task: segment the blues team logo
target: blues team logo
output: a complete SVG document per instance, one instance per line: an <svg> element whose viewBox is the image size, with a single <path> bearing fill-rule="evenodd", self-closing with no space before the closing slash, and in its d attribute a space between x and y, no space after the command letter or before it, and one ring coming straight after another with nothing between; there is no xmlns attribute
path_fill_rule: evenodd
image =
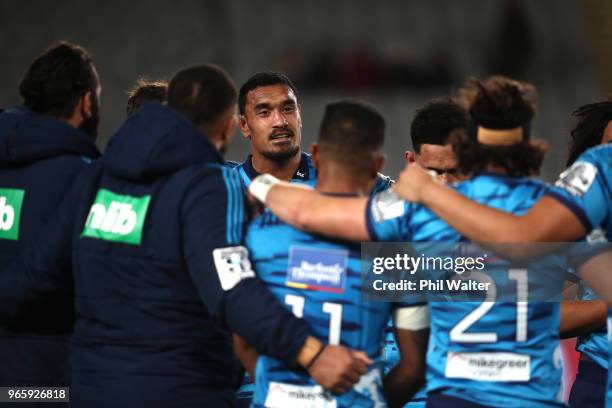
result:
<svg viewBox="0 0 612 408"><path fill-rule="evenodd" d="M287 286L304 289L313 290L318 290L337 293L343 293L349 254L347 250L338 250L292 246L289 252L289 263L286 282Z"/></svg>
<svg viewBox="0 0 612 408"><path fill-rule="evenodd" d="M563 172L555 184L558 187L563 188L575 196L582 197L588 190L593 183L597 175L597 168L592 163L580 161L577 161L568 169Z"/></svg>

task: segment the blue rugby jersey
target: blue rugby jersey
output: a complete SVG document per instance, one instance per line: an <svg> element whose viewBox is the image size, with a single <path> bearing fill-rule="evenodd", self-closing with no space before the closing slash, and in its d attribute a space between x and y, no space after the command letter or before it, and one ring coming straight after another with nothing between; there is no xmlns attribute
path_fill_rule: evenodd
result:
<svg viewBox="0 0 612 408"><path fill-rule="evenodd" d="M298 230L280 221L272 213L265 213L250 223L246 238L254 267L260 279L264 281L272 292L293 311L296 316L303 317L309 324L313 333L321 340L330 344L342 344L352 348L365 351L375 362L372 368L352 390L338 397L323 392L305 372L291 371L279 360L262 355L258 360L256 370L256 387L253 406L299 406L310 398L318 403L341 407L353 407L386 406L382 390L383 361L382 354L384 330L391 315L391 303L361 300L361 285L360 246L339 241L323 240L319 237Z"/></svg>
<svg viewBox="0 0 612 408"><path fill-rule="evenodd" d="M608 241L612 241L612 217L611 213L612 203L612 144L592 148L583 153L571 167L562 173L554 187L546 194L556 199L572 211L583 224L587 232L601 227Z"/></svg>
<svg viewBox="0 0 612 408"><path fill-rule="evenodd" d="M612 241L612 145L608 144L592 148L583 153L572 166L561 174L555 188L549 191L548 195L558 200L573 212L582 223L587 231L596 231L610 242ZM606 399L606 407L612 407L612 379L609 375ZM609 360L612 356L610 343L606 344L599 339L600 343L608 347L608 367L611 365ZM608 334L610 337L610 329L612 322L612 314L609 308L608 315ZM599 347L596 343L592 347Z"/></svg>
<svg viewBox="0 0 612 408"><path fill-rule="evenodd" d="M317 174L316 169L313 164L311 155L302 152L299 166L292 178L291 182L303 183L312 187L316 186ZM252 165L252 155L249 155L245 161L239 164L232 162L225 162L231 167L238 171L241 179L247 189L252 180L260 174ZM389 177L379 173L371 194L375 194L379 192L383 191L391 186L393 182Z"/></svg>
<svg viewBox="0 0 612 408"><path fill-rule="evenodd" d="M561 364L559 348L559 304L552 302L529 302L526 308L521 306L522 321L528 324L519 328L517 302L499 301L494 303L454 302L429 302L431 334L428 355L427 392L446 394L484 405L512 407L541 407L561 405ZM423 206L401 200L391 192L383 192L372 199L366 215L371 238L378 241L447 242L459 242L465 239ZM547 190L548 186L538 180L508 177L491 173L482 173L473 179L453 186L458 192L478 202L515 214L525 213ZM494 276L498 285L513 283L504 271L504 276ZM505 364L513 369L500 369ZM488 370L486 365L498 367ZM559 294L561 282L559 278Z"/></svg>
<svg viewBox="0 0 612 408"><path fill-rule="evenodd" d="M292 182L304 183L310 186L315 187L317 175L311 156L309 154L302 152L299 166L292 178ZM252 180L260 174L252 165L252 155L249 155L245 161L234 167L235 171L239 173L241 180L247 189Z"/></svg>
<svg viewBox="0 0 612 408"><path fill-rule="evenodd" d="M313 187L315 187L317 179L317 172L312 160L312 156L306 153L302 152L299 166L292 178L291 182L303 184ZM251 181L260 174L252 165L252 155L249 155L245 161L239 164L226 162L238 172L241 180L246 188L250 185ZM245 372L240 386L237 393L237 398L243 400L251 398L254 392L254 384L249 374ZM375 184L371 193L372 195L385 190L392 185L393 180L387 176L379 173ZM394 361L393 365L398 363ZM270 211L266 209L266 213Z"/></svg>

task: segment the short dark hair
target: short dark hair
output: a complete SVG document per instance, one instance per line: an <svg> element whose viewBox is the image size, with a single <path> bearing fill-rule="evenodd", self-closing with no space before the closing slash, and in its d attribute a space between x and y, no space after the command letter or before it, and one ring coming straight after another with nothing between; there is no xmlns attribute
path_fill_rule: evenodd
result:
<svg viewBox="0 0 612 408"><path fill-rule="evenodd" d="M460 172L467 174L476 174L484 170L491 164L502 167L510 177L523 177L538 174L548 146L544 141L530 141L530 124L535 112L536 89L533 85L502 76L493 76L484 81L470 78L465 87L460 90L460 95L466 99L472 123L467 134L461 132L454 134L453 147L458 159ZM492 146L479 143L477 139L478 127L500 130L521 127L523 131L523 140L510 146Z"/></svg>
<svg viewBox="0 0 612 408"><path fill-rule="evenodd" d="M228 73L220 67L212 64L203 64L181 70L172 78L168 86L167 97L168 106L182 113L190 119L197 125L212 123L236 103L237 90Z"/></svg>
<svg viewBox="0 0 612 408"><path fill-rule="evenodd" d="M240 114L244 114L245 112L246 101L248 93L256 88L281 84L281 85L285 85L291 89L298 98L298 92L296 87L286 74L276 71L264 71L256 73L252 76L241 86L238 101L238 106Z"/></svg>
<svg viewBox="0 0 612 408"><path fill-rule="evenodd" d="M372 157L371 153L379 150L384 145L385 120L381 113L373 106L362 101L347 99L331 103L326 106L317 141L321 152L332 156L334 161L339 162L354 170L364 167Z"/></svg>
<svg viewBox="0 0 612 408"><path fill-rule="evenodd" d="M469 125L469 116L465 108L452 98L448 97L431 99L422 107L416 110L416 114L411 124L410 132L414 151L419 153L422 144L444 145L449 143L449 137L452 131L460 129L467 130Z"/></svg>
<svg viewBox="0 0 612 408"><path fill-rule="evenodd" d="M164 80L151 81L146 78L139 78L133 88L128 93L128 99L126 108L126 112L128 116L132 115L136 110L141 107L144 101L157 101L161 103L166 102L168 83Z"/></svg>
<svg viewBox="0 0 612 408"><path fill-rule="evenodd" d="M578 120L571 132L571 138L567 163L568 168L585 151L589 148L600 144L603 136L603 133L607 125L612 119L612 96L608 100L584 105L575 110L572 114Z"/></svg>
<svg viewBox="0 0 612 408"><path fill-rule="evenodd" d="M51 46L35 59L29 67L19 85L19 91L23 99L23 104L32 111L41 114L45 114L61 118L67 118L71 116L76 105L85 92L91 91L95 97L95 93L98 82L92 58L85 49L77 45L66 42L60 42Z"/></svg>

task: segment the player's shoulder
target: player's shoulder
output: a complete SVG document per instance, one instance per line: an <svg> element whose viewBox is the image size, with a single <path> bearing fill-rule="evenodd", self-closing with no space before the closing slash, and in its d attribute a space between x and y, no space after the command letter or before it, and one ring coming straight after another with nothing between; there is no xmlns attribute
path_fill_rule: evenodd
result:
<svg viewBox="0 0 612 408"><path fill-rule="evenodd" d="M515 192L523 192L527 190L544 191L551 187L548 183L535 177L513 177L498 173L490 173L484 172L468 180L455 183L450 186L460 193L469 197L476 195L482 195L499 194Z"/></svg>
<svg viewBox="0 0 612 408"><path fill-rule="evenodd" d="M224 164L225 166L231 168L235 168L242 164L241 163L236 161L230 160L226 160Z"/></svg>
<svg viewBox="0 0 612 408"><path fill-rule="evenodd" d="M556 186L576 196L580 197L587 193L598 178L604 180L612 175L612 144L593 147L582 153L572 165L561 173L555 185ZM601 185L608 185L605 182Z"/></svg>
<svg viewBox="0 0 612 408"><path fill-rule="evenodd" d="M600 173L600 176L612 176L612 144L607 144L594 147L589 149L580 155L576 161L566 172L580 175L583 177L596 178Z"/></svg>
<svg viewBox="0 0 612 408"><path fill-rule="evenodd" d="M416 205L405 200L399 196L391 189L386 189L382 191L371 195L369 203L368 213L374 223L380 223L388 220L401 218L409 212L410 207Z"/></svg>
<svg viewBox="0 0 612 408"><path fill-rule="evenodd" d="M294 239L297 237L304 237L309 235L309 233L300 230L284 222L268 209L265 209L262 213L252 218L248 225L249 233L265 236L269 236L270 238L278 241Z"/></svg>
<svg viewBox="0 0 612 408"><path fill-rule="evenodd" d="M612 164L612 144L606 144L593 147L581 154L577 160L577 162L589 162L597 165L599 164L603 165L604 164L608 165L608 166Z"/></svg>
<svg viewBox="0 0 612 408"><path fill-rule="evenodd" d="M378 173L377 175L375 184L372 190L371 195L373 195L385 190L389 188L393 185L394 181L390 177L385 175L381 173Z"/></svg>
<svg viewBox="0 0 612 408"><path fill-rule="evenodd" d="M237 192L242 190L242 185L239 174L232 168L225 165L225 163L212 163L208 162L191 166L183 171L184 175L189 181L189 185L190 189L199 190L216 190L223 189Z"/></svg>

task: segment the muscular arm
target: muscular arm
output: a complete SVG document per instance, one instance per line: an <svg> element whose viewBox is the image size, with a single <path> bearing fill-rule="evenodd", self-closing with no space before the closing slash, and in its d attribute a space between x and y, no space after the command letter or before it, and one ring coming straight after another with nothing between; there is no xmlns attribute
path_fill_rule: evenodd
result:
<svg viewBox="0 0 612 408"><path fill-rule="evenodd" d="M588 334L600 328L601 326L606 324L607 310L606 302L599 300L588 301L574 300L568 300L561 303L560 311L561 315L560 326L560 338L569 338Z"/></svg>
<svg viewBox="0 0 612 408"><path fill-rule="evenodd" d="M433 181L430 176L417 166L407 166L394 188L395 192L402 197L410 201L423 203L455 229L473 241L497 243L502 242L563 242L575 240L585 235L585 228L573 212L549 196L545 196L536 203L526 215L517 216L500 211L472 201L453 190Z"/></svg>
<svg viewBox="0 0 612 408"><path fill-rule="evenodd" d="M425 380L426 358L429 335L429 315L427 306L421 305L420 306L404 307L397 309L394 313L394 334L400 354L400 361L384 378L383 383L385 394L390 407L402 407L423 385Z"/></svg>
<svg viewBox="0 0 612 408"><path fill-rule="evenodd" d="M349 240L360 241L366 241L370 239L366 224L365 213L368 200L366 197L352 198L343 198L323 195L313 190L287 183L278 183L269 189L265 198L265 203L268 208L283 221L302 230ZM251 185L256 184L255 180Z"/></svg>
<svg viewBox="0 0 612 408"><path fill-rule="evenodd" d="M405 405L420 388L424 385L425 379L425 359L427 348L429 333L429 329L424 329L415 331L396 328L394 331L396 342L400 351L400 361L385 377L383 382L386 398L390 407L401 407Z"/></svg>
<svg viewBox="0 0 612 408"><path fill-rule="evenodd" d="M607 302L608 306L612 306L612 274L609 272L612 271L612 251L609 247L608 250L594 256L585 262L579 269L579 273L581 277L597 294L603 301Z"/></svg>

